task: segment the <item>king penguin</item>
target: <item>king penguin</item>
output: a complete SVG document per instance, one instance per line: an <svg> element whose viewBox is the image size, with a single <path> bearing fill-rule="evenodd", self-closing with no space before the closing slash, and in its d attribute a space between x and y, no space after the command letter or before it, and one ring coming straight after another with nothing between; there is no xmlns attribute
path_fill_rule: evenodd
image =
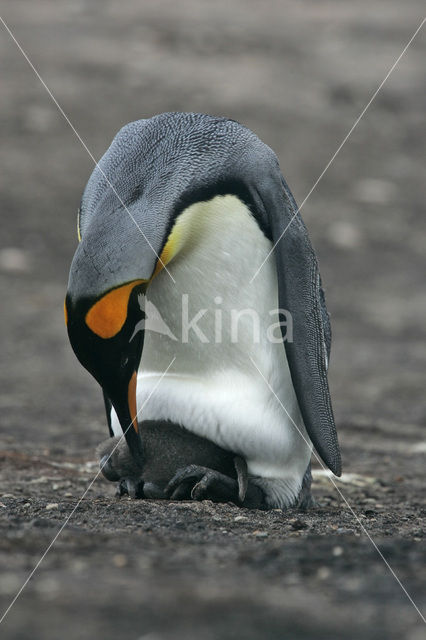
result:
<svg viewBox="0 0 426 640"><path fill-rule="evenodd" d="M169 421L245 460L250 482L262 490L267 508L284 508L295 504L310 466L312 446L334 474L341 475L341 461L327 378L331 332L316 256L294 199L282 175L275 153L246 127L230 119L191 113L166 113L123 126L95 168L84 191L78 215L79 243L71 265L65 312L69 338L76 356L103 388L111 437L124 434L135 464L143 465L143 420ZM162 331L150 329L148 308L161 318Z"/></svg>

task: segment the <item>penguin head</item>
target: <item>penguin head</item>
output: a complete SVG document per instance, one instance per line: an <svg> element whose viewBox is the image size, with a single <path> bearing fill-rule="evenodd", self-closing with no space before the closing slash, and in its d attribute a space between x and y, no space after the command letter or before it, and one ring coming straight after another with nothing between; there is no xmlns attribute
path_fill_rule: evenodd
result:
<svg viewBox="0 0 426 640"><path fill-rule="evenodd" d="M96 295L78 294L73 286L73 271L70 280L70 285L64 305L65 319L70 343L79 361L93 376L101 386L105 394L112 403L127 441L137 460L141 453L138 432L136 401L136 379L143 346L144 332L136 327L145 316L141 301L147 285L143 278L116 284L107 289L102 288Z"/></svg>

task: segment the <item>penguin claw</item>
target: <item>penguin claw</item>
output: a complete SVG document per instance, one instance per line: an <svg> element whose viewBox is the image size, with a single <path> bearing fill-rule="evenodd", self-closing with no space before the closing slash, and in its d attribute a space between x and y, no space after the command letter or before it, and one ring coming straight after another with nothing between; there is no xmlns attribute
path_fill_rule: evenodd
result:
<svg viewBox="0 0 426 640"><path fill-rule="evenodd" d="M174 489L172 493L165 493L165 497L173 501L192 500L191 492L192 494L193 480L183 481Z"/></svg>
<svg viewBox="0 0 426 640"><path fill-rule="evenodd" d="M205 474L201 479L201 480L194 485L191 492L191 498L194 500L200 501L208 499L215 501L220 501L215 498L215 484L217 481L217 479L209 474ZM236 496L231 496L229 499L231 499Z"/></svg>

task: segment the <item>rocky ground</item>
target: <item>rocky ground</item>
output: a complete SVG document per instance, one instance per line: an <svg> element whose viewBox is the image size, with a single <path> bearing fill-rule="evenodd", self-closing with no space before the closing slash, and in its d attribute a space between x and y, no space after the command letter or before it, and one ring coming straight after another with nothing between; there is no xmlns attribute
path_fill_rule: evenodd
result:
<svg viewBox="0 0 426 640"><path fill-rule="evenodd" d="M424 31L420 33L302 210L320 259L335 334L330 377L346 475L334 484L317 468L313 484L318 506L308 512L248 511L229 505L116 500L113 486L95 476L94 448L106 435L101 397L96 385L77 363L67 343L61 311L68 269L75 246L75 211L93 163L55 107L7 32L0 24L1 121L0 362L0 599L4 612L63 524L67 523L1 626L2 637L21 639L128 638L132 640L350 638L424 638L426 629L395 575L423 613L426 609L424 522L426 339L424 176ZM395 2L284 2L276 0L204 3L199 0L127 2L4 1L2 15L96 158L100 156L121 124L162 111L189 110L228 115L249 126L277 151L284 174L300 204L422 19L423 2Z"/></svg>

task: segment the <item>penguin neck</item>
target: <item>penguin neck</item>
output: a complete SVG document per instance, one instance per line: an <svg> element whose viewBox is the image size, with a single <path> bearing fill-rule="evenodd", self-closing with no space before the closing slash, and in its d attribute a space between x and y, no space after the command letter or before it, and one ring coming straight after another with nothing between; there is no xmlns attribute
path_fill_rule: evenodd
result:
<svg viewBox="0 0 426 640"><path fill-rule="evenodd" d="M262 322L264 314L278 307L277 278L272 259L264 266L255 282L250 283L251 278L270 250L271 242L265 237L247 206L235 195L219 195L209 201L194 203L182 212L175 222L165 247L168 269L175 283L164 270L154 278L147 293L147 298L156 308L179 342L203 352L205 344L215 345L218 352L222 342L229 343L232 337L232 313L244 332L248 325ZM201 319L194 326L199 327L200 331L192 329L185 333L184 321L192 319L198 313ZM148 341L158 341L155 335L150 335ZM260 309L262 317L253 318ZM242 310L247 310L245 317Z"/></svg>

